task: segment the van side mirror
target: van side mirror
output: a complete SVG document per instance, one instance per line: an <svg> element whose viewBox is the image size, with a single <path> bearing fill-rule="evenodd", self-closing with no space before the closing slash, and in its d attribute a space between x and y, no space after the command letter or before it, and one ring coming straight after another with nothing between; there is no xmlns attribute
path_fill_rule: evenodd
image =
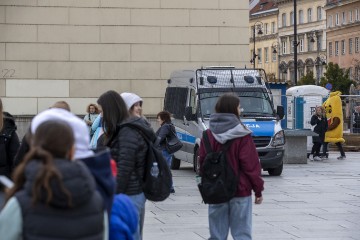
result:
<svg viewBox="0 0 360 240"><path fill-rule="evenodd" d="M284 107L282 106L277 106L277 111L276 112L280 120L284 118L285 115L284 111Z"/></svg>
<svg viewBox="0 0 360 240"><path fill-rule="evenodd" d="M196 119L196 114L193 114L192 112L192 108L191 106L187 106L185 109L185 117L187 121L195 121Z"/></svg>

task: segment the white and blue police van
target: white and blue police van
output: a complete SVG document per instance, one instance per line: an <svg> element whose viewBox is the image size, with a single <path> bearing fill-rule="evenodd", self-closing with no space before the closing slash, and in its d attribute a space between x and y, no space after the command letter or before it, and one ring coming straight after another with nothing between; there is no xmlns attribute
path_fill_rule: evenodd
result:
<svg viewBox="0 0 360 240"><path fill-rule="evenodd" d="M233 67L202 67L204 68L193 70L181 70L172 72L166 90L164 101L164 110L169 111L172 115L172 121L175 126L178 136L184 144L181 150L175 153L173 157L171 168L176 169L180 168L181 161L192 163L194 167L194 171L198 171L198 151L202 132L208 128L210 115L215 112L215 105L219 97L225 93L231 92L239 96L242 109L240 119L252 132L252 138L254 140L263 171L268 171L269 175L278 176L282 174L284 152L285 136L280 121L284 116L284 108L279 105L275 111L270 89L267 86L266 72L262 69L241 69Z"/></svg>

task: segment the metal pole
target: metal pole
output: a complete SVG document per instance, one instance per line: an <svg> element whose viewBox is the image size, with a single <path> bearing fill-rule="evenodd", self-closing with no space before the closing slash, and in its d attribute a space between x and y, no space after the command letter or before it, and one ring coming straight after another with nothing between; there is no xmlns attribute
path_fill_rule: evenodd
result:
<svg viewBox="0 0 360 240"><path fill-rule="evenodd" d="M253 68L255 69L256 68L255 65L256 58L255 47L255 31L256 25L255 23L253 30L253 40L254 44L253 59L253 65L254 63Z"/></svg>
<svg viewBox="0 0 360 240"><path fill-rule="evenodd" d="M296 0L294 0L294 21L293 19L294 25L294 39L293 43L294 49L294 81L295 87L297 84L297 45L298 47L297 38L297 4Z"/></svg>

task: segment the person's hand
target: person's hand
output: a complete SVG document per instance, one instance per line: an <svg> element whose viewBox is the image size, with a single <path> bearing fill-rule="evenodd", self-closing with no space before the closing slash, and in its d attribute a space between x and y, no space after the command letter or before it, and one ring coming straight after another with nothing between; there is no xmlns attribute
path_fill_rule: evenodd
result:
<svg viewBox="0 0 360 240"><path fill-rule="evenodd" d="M263 200L263 199L262 195L261 197L255 197L255 204L261 204Z"/></svg>

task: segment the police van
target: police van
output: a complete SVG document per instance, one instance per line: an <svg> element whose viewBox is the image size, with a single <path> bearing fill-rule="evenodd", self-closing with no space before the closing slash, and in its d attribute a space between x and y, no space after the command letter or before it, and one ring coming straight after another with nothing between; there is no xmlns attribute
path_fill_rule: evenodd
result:
<svg viewBox="0 0 360 240"><path fill-rule="evenodd" d="M172 121L175 126L178 137L184 144L181 150L174 154L171 169L179 169L181 161L192 163L196 172L199 168L198 161L198 152L202 132L208 128L210 115L214 112L215 105L219 97L225 93L231 92L239 96L242 110L240 117L242 121L252 132L252 137L257 149L261 164L263 170L268 171L269 175L277 176L281 175L283 167L285 137L279 121L284 117L284 110L282 106L278 106L276 112L274 108L271 92L266 83L266 72L262 69L241 69L233 67L204 67L204 68L193 70L184 70L174 71L171 75L166 90L164 102L164 110L169 111L173 117Z"/></svg>

